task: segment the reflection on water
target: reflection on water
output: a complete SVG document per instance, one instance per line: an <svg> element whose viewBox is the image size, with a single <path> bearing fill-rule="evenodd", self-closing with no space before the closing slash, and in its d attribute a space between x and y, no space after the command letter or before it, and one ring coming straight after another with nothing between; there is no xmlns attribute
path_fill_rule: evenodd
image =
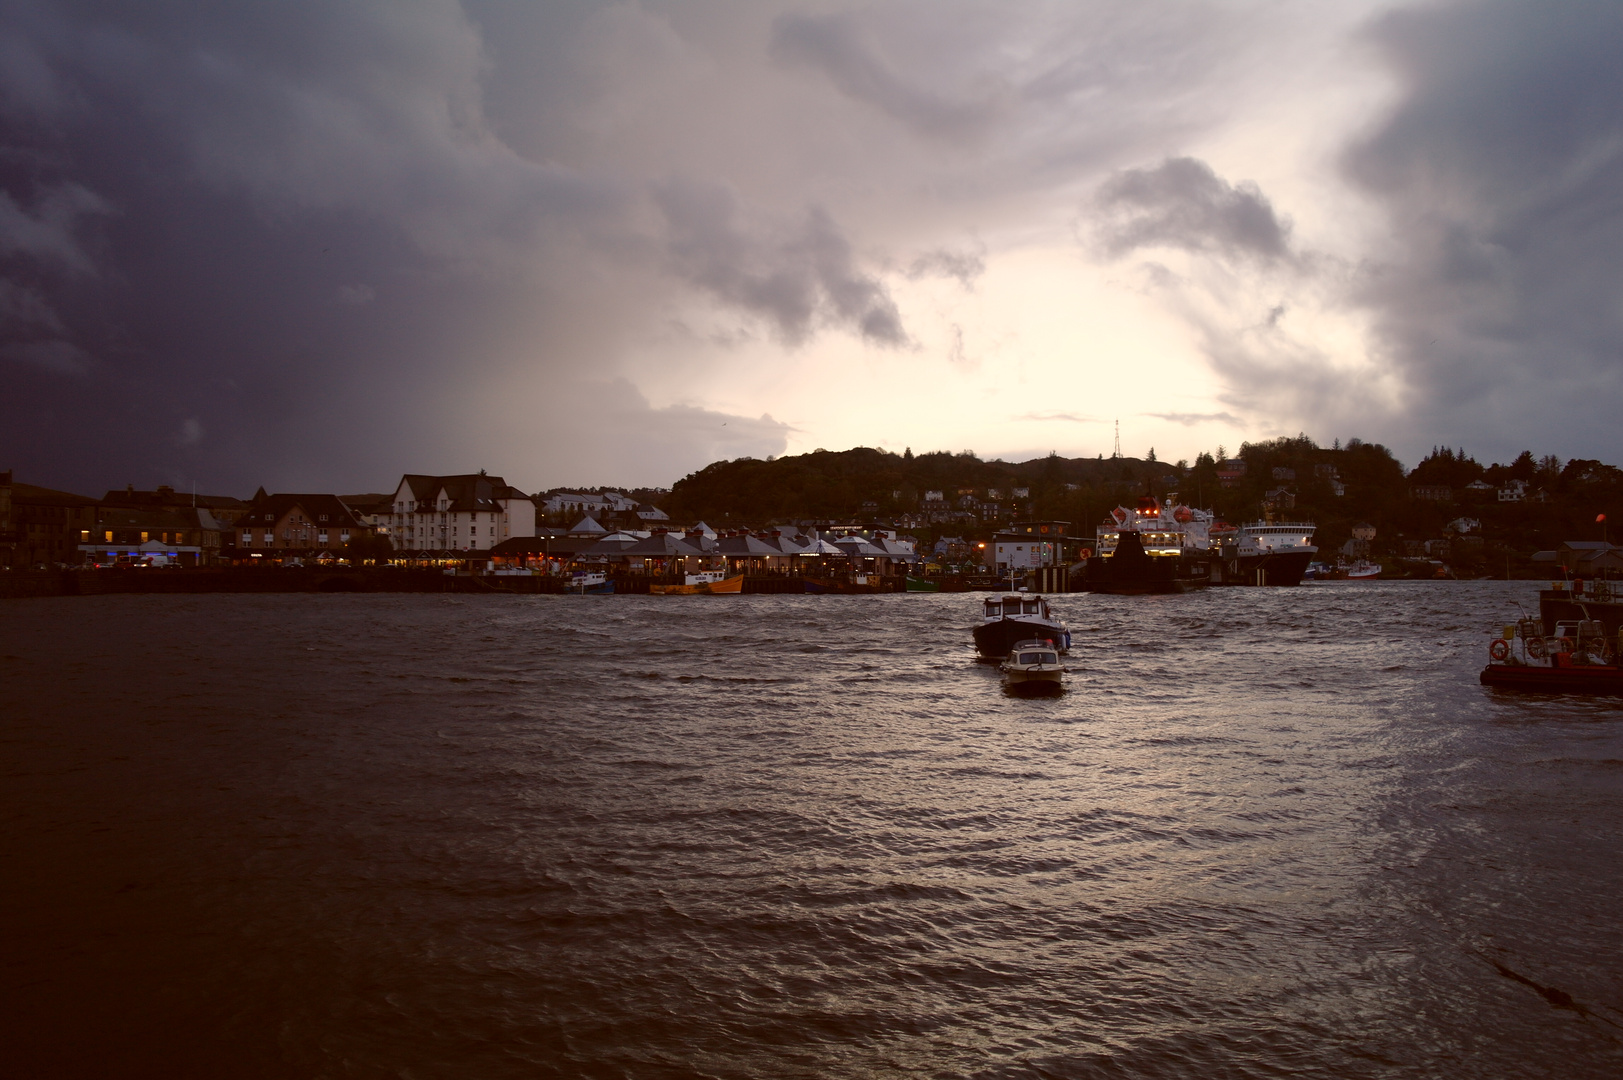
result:
<svg viewBox="0 0 1623 1080"><path fill-rule="evenodd" d="M1178 597L1056 597L1075 638L1063 697L1016 697L970 649L974 596L652 598L368 596L101 597L0 605L5 957L14 1000L0 1031L24 1073L65 1075L834 1076L1612 1075L1623 1069L1622 861L1623 731L1618 702L1494 695L1475 683L1488 637L1532 587L1499 583L1336 583L1289 590L1224 589Z"/></svg>

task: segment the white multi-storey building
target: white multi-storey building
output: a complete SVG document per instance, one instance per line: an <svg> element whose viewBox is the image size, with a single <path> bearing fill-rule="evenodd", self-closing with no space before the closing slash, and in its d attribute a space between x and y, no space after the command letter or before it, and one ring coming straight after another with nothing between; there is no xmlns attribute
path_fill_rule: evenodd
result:
<svg viewBox="0 0 1623 1080"><path fill-rule="evenodd" d="M485 551L510 537L535 536L535 504L529 497L500 478L481 474L449 476L404 475L393 497L389 536L397 550L426 551Z"/></svg>

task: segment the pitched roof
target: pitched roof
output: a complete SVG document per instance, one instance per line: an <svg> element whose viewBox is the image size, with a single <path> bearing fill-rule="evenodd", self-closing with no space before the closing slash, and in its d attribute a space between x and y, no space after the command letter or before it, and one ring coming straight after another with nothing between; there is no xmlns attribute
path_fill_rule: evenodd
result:
<svg viewBox="0 0 1623 1080"><path fill-rule="evenodd" d="M594 536L522 536L506 539L488 550L494 556L546 555L553 557L572 556L592 546L598 539Z"/></svg>
<svg viewBox="0 0 1623 1080"><path fill-rule="evenodd" d="M769 544L750 534L719 537L716 542L715 553L734 557L779 556L785 553L779 548Z"/></svg>
<svg viewBox="0 0 1623 1080"><path fill-rule="evenodd" d="M499 510L498 500L530 499L528 495L506 483L503 478L480 473L445 476L434 476L426 474L404 474L402 480L418 503L435 500L443 490L449 502L445 509L453 512Z"/></svg>
<svg viewBox="0 0 1623 1080"><path fill-rule="evenodd" d="M37 504L82 506L95 504L97 500L75 494L13 481L9 484L12 502L19 504Z"/></svg>
<svg viewBox="0 0 1623 1080"><path fill-rule="evenodd" d="M619 554L633 556L669 558L675 557L702 556L706 553L672 533L657 533L649 537L641 539L634 544L621 550Z"/></svg>
<svg viewBox="0 0 1623 1080"><path fill-rule="evenodd" d="M302 510L313 524L333 527L363 529L363 525L346 504L337 495L314 493L303 494L279 493L255 499L239 521L240 525L262 527L273 524L296 507ZM321 520L324 514L327 520Z"/></svg>
<svg viewBox="0 0 1623 1080"><path fill-rule="evenodd" d="M137 490L129 486L124 489L109 490L101 500L103 504L133 507L162 508L198 507L214 510L243 510L249 505L242 500L231 496L196 494L192 492L179 492L165 485L151 491Z"/></svg>

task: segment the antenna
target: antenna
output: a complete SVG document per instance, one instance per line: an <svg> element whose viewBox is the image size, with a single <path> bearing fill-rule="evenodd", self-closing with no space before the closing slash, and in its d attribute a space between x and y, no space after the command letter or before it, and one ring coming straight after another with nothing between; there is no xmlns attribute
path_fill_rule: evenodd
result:
<svg viewBox="0 0 1623 1080"><path fill-rule="evenodd" d="M1113 454L1113 458L1120 458L1122 455L1121 450L1119 417L1115 422L1115 433Z"/></svg>

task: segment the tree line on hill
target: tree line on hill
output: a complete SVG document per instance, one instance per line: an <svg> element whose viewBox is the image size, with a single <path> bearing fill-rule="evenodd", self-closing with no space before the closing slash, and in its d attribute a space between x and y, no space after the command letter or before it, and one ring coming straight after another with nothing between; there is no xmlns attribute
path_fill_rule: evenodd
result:
<svg viewBox="0 0 1623 1080"><path fill-rule="evenodd" d="M940 522L924 525L927 493L940 492L951 509L966 492L985 503L989 489L999 491L1000 519L1069 520L1073 534L1089 535L1111 509L1147 495L1170 495L1234 523L1259 520L1268 506L1276 519L1313 521L1318 527L1316 542L1327 555L1341 547L1358 523L1376 527L1375 554L1411 554L1417 542L1469 535L1450 560L1469 572L1545 572L1527 565L1526 556L1569 539L1602 539L1597 514L1613 519L1623 503L1623 471L1595 460L1538 458L1526 450L1508 464L1481 465L1462 450L1437 448L1410 471L1385 446L1356 439L1323 447L1305 435L1243 444L1231 457L1222 446L1189 462L1126 457L1064 458L1054 454L1023 462L981 459L972 452L895 453L871 448L815 452L764 460L745 458L715 462L675 483L665 501L673 520L755 527L794 521L914 521L914 535L985 533L996 523ZM1501 503L1497 490L1519 479L1526 487L1523 501ZM1028 489L1028 498L1011 499L1013 488ZM1224 461L1245 463L1241 472Z"/></svg>

